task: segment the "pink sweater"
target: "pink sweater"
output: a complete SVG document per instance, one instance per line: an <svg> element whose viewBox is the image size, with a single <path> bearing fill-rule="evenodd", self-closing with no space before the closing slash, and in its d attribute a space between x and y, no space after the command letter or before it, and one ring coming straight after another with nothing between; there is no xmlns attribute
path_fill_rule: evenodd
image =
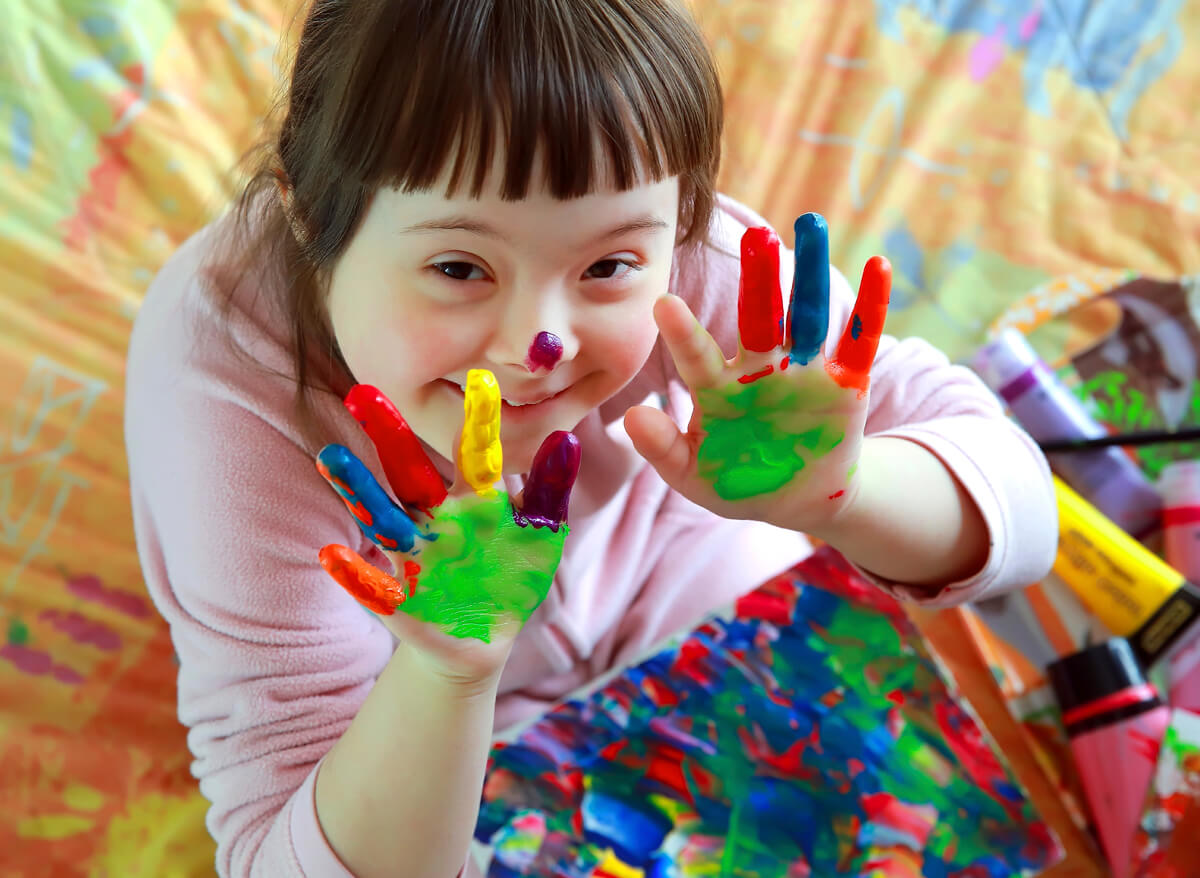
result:
<svg viewBox="0 0 1200 878"><path fill-rule="evenodd" d="M218 871L224 876L346 878L349 874L326 843L316 817L312 786L319 761L349 724L395 647L390 632L327 577L316 560L320 547L339 542L381 561L317 471L291 413L292 384L269 369L291 375L287 334L258 285L246 282L238 289L233 327L237 340L268 369L255 368L233 355L215 331L219 324L208 281L215 225L198 233L173 256L151 286L135 325L128 359L126 435L138 548L149 593L170 625L180 664L177 694L201 790L212 803L206 823L218 844ZM658 641L804 558L811 551L805 536L758 523L723 520L675 495L634 451L618 420L628 406L656 397L685 425L691 400L660 343L633 384L578 425L585 456L570 508L571 535L549 596L522 631L502 678L495 728L526 718L612 666L637 659ZM1055 512L1047 465L1029 438L1006 419L992 394L969 372L920 340L883 337L874 367L868 434L906 437L937 453L975 500L990 530L991 556L977 577L948 587L926 603L944 606L1030 583L1049 570L1056 542ZM727 352L736 351L737 251L743 229L766 223L746 208L722 198L712 231L714 246L677 261L671 283ZM378 456L332 392L318 403L329 441L345 444L382 478ZM848 320L854 294L844 278L834 270L828 351ZM791 254L784 254L785 290L790 284ZM902 587L879 583L905 597Z"/></svg>

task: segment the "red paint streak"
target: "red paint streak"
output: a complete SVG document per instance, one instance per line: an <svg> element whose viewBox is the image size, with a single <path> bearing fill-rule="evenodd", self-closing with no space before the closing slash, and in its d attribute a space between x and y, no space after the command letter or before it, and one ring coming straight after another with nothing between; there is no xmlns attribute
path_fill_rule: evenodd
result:
<svg viewBox="0 0 1200 878"><path fill-rule="evenodd" d="M539 780L561 793L565 800L578 800L583 791L583 775L581 771L576 770L564 775L559 775L553 772L544 772L540 775Z"/></svg>
<svg viewBox="0 0 1200 878"><path fill-rule="evenodd" d="M628 740L617 740L603 747L599 753L600 757L607 761L614 761L621 750L623 750L628 743Z"/></svg>
<svg viewBox="0 0 1200 878"><path fill-rule="evenodd" d="M138 596L107 588L96 575L87 574L68 579L66 585L69 592L84 600L94 602L134 618L141 619L151 617L150 608L146 601Z"/></svg>
<svg viewBox="0 0 1200 878"><path fill-rule="evenodd" d="M736 617L743 619L761 619L779 626L785 626L791 624L798 592L790 581L778 578L765 584L758 589L738 599L735 604Z"/></svg>
<svg viewBox="0 0 1200 878"><path fill-rule="evenodd" d="M851 778L855 777L859 774L865 771L865 765L861 760L852 757L848 760L847 765Z"/></svg>
<svg viewBox="0 0 1200 878"><path fill-rule="evenodd" d="M922 847L934 825L929 818L909 805L899 802L893 795L883 792L864 795L861 800L863 810L871 821L894 829L915 839Z"/></svg>
<svg viewBox="0 0 1200 878"><path fill-rule="evenodd" d="M643 682L643 688L651 690L648 693L656 705L662 707L672 707L680 704L680 698L678 693L654 677L646 677Z"/></svg>
<svg viewBox="0 0 1200 878"><path fill-rule="evenodd" d="M763 369L747 375L742 375L737 379L740 384L749 384L759 379L770 375L774 370L773 366L769 365Z"/></svg>
<svg viewBox="0 0 1200 878"><path fill-rule="evenodd" d="M843 490L839 490L833 494L828 496L828 500L834 500L842 497L845 493L844 488Z"/></svg>
<svg viewBox="0 0 1200 878"><path fill-rule="evenodd" d="M343 403L363 428L376 447L389 483L402 504L418 508L426 512L444 501L447 494L445 484L415 434L389 399L374 386L360 384L352 388Z"/></svg>
<svg viewBox="0 0 1200 878"><path fill-rule="evenodd" d="M65 684L74 685L84 682L83 676L73 669L65 665L57 664L48 653L13 643L7 643L0 647L0 659L8 660L17 670L32 676L43 676L48 675Z"/></svg>
<svg viewBox="0 0 1200 878"><path fill-rule="evenodd" d="M781 371L786 371L790 364L790 356L784 356L781 362L779 367Z"/></svg>
<svg viewBox="0 0 1200 878"><path fill-rule="evenodd" d="M383 571L366 562L356 553L346 547L338 545L326 545L319 554L320 563L330 576L361 604L376 613L383 615L392 615L396 607L408 598L401 583Z"/></svg>
<svg viewBox="0 0 1200 878"><path fill-rule="evenodd" d="M395 540L377 532L372 537L385 548L392 550L397 550L399 543Z"/></svg>
<svg viewBox="0 0 1200 878"><path fill-rule="evenodd" d="M373 523L373 517L364 505L358 500L352 501L346 497L342 497L344 503L356 519L369 528Z"/></svg>
<svg viewBox="0 0 1200 878"><path fill-rule="evenodd" d="M710 675L703 666L709 654L708 648L701 643L689 640L680 646L673 671L688 676L702 684L707 684L710 679Z"/></svg>
<svg viewBox="0 0 1200 878"><path fill-rule="evenodd" d="M68 635L75 642L92 646L105 651L115 651L121 647L121 638L116 632L101 622L87 618L77 611L64 612L52 609L43 611L38 617L58 630Z"/></svg>
<svg viewBox="0 0 1200 878"><path fill-rule="evenodd" d="M1156 689L1152 684L1145 683L1129 687L1078 707L1066 712L1062 718L1064 724L1069 725L1082 722L1098 715L1133 705L1154 700L1159 696Z"/></svg>
<svg viewBox="0 0 1200 878"><path fill-rule="evenodd" d="M826 707L831 708L835 707L844 701L845 697L845 693L838 690L830 690L820 697L819 702Z"/></svg>
<svg viewBox="0 0 1200 878"><path fill-rule="evenodd" d="M333 475L326 465L318 459L316 462L316 466L320 474L333 486L346 494L353 496L354 492L349 486L337 477Z"/></svg>
<svg viewBox="0 0 1200 878"><path fill-rule="evenodd" d="M780 241L772 230L765 227L748 228L741 238L741 272L739 284L738 312L739 332L742 345L746 350L758 352L770 351L780 346L783 340L783 304L780 283Z"/></svg>
<svg viewBox="0 0 1200 878"><path fill-rule="evenodd" d="M673 748L663 747L660 752L655 754L646 769L646 777L660 783L679 794L691 805L695 807L695 801L682 769L683 754Z"/></svg>
<svg viewBox="0 0 1200 878"><path fill-rule="evenodd" d="M415 592L417 587L419 574L421 569L417 562L410 560L406 560L404 564L403 573L407 584L409 588L409 597Z"/></svg>
<svg viewBox="0 0 1200 878"><path fill-rule="evenodd" d="M1161 744L1161 740L1134 729L1129 734L1133 750L1144 758L1148 762L1153 764L1157 762Z"/></svg>

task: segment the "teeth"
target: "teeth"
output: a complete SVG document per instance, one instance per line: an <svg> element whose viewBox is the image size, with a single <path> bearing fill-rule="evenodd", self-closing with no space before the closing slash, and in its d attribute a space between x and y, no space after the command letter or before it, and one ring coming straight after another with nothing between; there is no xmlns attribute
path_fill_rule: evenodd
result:
<svg viewBox="0 0 1200 878"><path fill-rule="evenodd" d="M513 402L506 398L502 397L503 402L513 408L524 407L530 405L535 405L544 400L539 400L538 402L522 403ZM465 392L465 385L457 380L449 379L460 391Z"/></svg>

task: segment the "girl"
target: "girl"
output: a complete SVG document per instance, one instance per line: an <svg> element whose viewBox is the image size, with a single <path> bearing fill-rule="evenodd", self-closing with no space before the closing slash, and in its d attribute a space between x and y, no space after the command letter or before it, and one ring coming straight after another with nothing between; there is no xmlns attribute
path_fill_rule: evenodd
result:
<svg viewBox="0 0 1200 878"><path fill-rule="evenodd" d="M831 543L893 594L940 606L1035 581L1049 568L1056 543L1052 494L1043 458L974 377L919 340L878 339L886 297L886 263L870 265L854 319L849 285L828 263L823 224L811 215L798 222L795 296L785 328L776 241L759 216L714 192L722 119L718 77L694 22L670 0L315 0L303 26L282 120L236 210L186 242L150 287L129 353L126 426L136 530L147 586L170 626L180 662L179 698L223 876L454 876L464 865L492 731L521 719L805 557L808 533ZM406 512L375 497L356 460L390 481ZM451 581L437 562L454 544L476 573ZM366 613L320 569L324 566L378 612ZM739 245L746 263L739 337ZM466 384L473 413L459 445ZM493 534L481 540L464 530L472 520ZM561 525L572 481L569 536ZM388 397L412 430L399 430ZM338 493L356 505L362 532Z"/></svg>

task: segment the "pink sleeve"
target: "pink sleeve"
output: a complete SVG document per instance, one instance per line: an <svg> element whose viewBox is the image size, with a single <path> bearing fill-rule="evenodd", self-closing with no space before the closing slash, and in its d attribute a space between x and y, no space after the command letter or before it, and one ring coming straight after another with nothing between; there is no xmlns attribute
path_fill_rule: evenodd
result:
<svg viewBox="0 0 1200 878"><path fill-rule="evenodd" d="M1028 435L1007 418L992 392L967 368L951 364L941 352L920 338L897 339L887 334L882 338L873 367L870 405L866 435L899 437L921 444L941 459L975 501L989 529L990 551L984 567L971 579L949 584L934 595L864 574L890 593L930 606L946 606L1027 585L1042 578L1052 566L1057 544L1057 517L1050 472L1043 455ZM691 261L678 271L677 288L729 356L737 350L737 284L740 234L748 227L769 225L763 218L729 198L721 197L712 245L702 258ZM836 268L831 267L830 323L824 352L831 354L849 320L857 291ZM791 283L794 256L786 248L781 255L782 288L786 299ZM674 374L668 362L663 368Z"/></svg>
<svg viewBox="0 0 1200 878"><path fill-rule="evenodd" d="M197 339L188 324L198 313L184 308L180 293L190 282L169 269L147 299L131 344L127 383L126 438L138 548L148 589L170 627L179 662L178 700L202 794L211 802L206 824L217 843L217 870L221 876L350 878L318 827L313 794L316 766L352 720L392 651L391 634L328 578L316 560L322 544L338 541L364 552L361 539L340 501L323 482L290 422L289 384L219 352L221 341Z"/></svg>

